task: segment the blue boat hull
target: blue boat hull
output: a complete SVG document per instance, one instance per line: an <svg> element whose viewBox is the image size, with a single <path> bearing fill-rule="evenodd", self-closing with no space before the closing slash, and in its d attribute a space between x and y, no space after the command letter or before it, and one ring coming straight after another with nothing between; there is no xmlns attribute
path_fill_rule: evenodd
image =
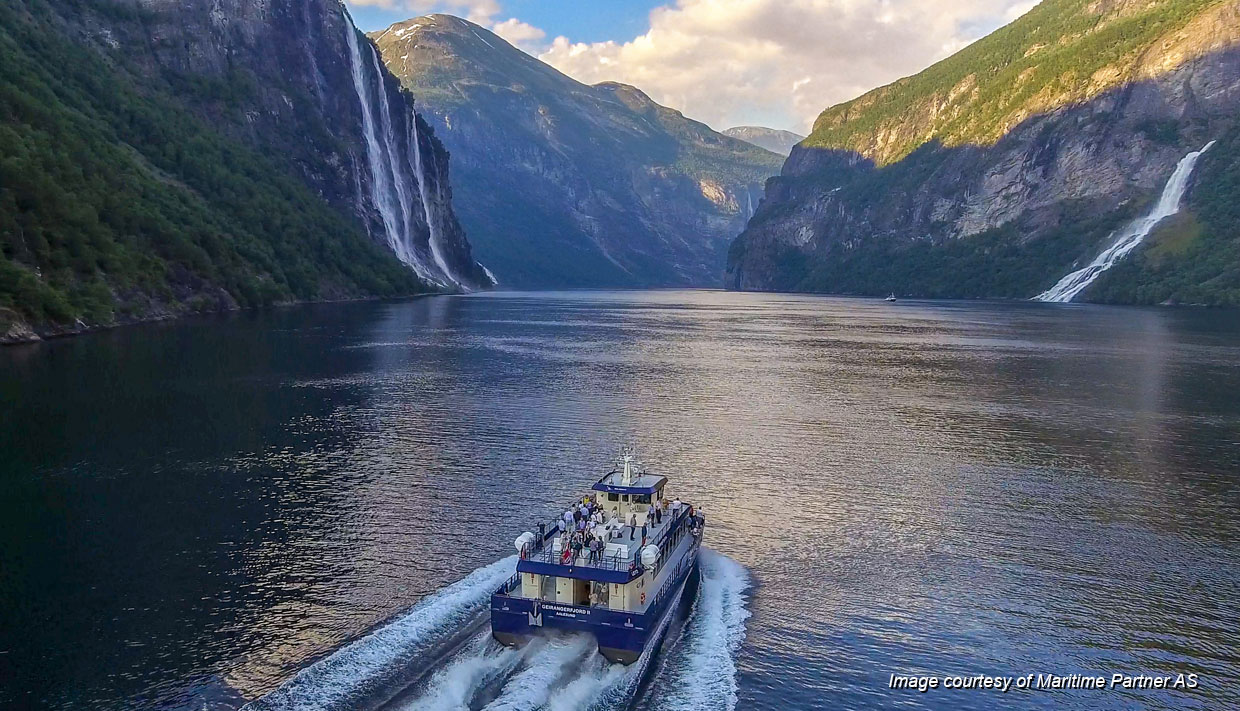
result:
<svg viewBox="0 0 1240 711"><path fill-rule="evenodd" d="M687 581L697 570L698 542L685 554L685 563L677 573L666 581L655 601L644 613L624 612L515 597L502 593L491 595L491 624L493 636L501 643L510 646L521 646L541 630L549 629L592 633L597 640L600 653L610 661L627 665L636 662L649 645L658 641L665 630L671 612L677 605Z"/></svg>

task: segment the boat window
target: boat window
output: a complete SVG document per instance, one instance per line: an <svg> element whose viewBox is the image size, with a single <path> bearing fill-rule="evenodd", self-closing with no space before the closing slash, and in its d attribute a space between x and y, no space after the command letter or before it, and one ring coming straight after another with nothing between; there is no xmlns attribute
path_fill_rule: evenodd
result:
<svg viewBox="0 0 1240 711"><path fill-rule="evenodd" d="M627 502L631 499L630 498L628 494L624 494L623 496L622 494L622 500L623 502Z"/></svg>
<svg viewBox="0 0 1240 711"><path fill-rule="evenodd" d="M619 494L612 492L607 493L607 500L614 502L619 500Z"/></svg>
<svg viewBox="0 0 1240 711"><path fill-rule="evenodd" d="M647 504L651 504L651 496L648 494L644 494L640 495L634 495L634 501L638 503Z"/></svg>

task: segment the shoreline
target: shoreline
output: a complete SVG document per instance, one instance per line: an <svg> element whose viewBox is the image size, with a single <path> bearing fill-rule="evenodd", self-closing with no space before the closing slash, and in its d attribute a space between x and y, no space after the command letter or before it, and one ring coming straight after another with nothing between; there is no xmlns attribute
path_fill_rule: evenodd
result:
<svg viewBox="0 0 1240 711"><path fill-rule="evenodd" d="M196 317L219 316L248 312L256 312L311 305L393 301L402 301L430 297L459 295L459 292L425 292L398 296L380 296L283 302L264 307L245 307L178 313L161 312L101 325L86 325L59 330L38 331L22 320L13 321L6 332L0 334L0 348L35 345L46 342L136 326L176 321Z"/></svg>
<svg viewBox="0 0 1240 711"><path fill-rule="evenodd" d="M425 292L399 296L376 296L284 302L265 307L246 307L178 313L160 312L107 324L38 331L22 320L12 321L6 333L0 333L0 348L28 345L135 326L174 321L189 318L271 310L309 305L396 301L430 297L459 295L466 292ZM1156 304L1077 302L1066 304L1041 304L1032 300L1000 297L976 298L934 298L902 296L899 301L909 302L962 303L1031 304L1052 307L1082 307L1149 308L1164 310L1240 311L1240 307L1226 305L1163 303ZM743 294L747 293L855 299L866 301L883 300L881 296L858 294L804 291L745 290L713 287L652 287L619 290L651 291L689 289ZM611 291L617 287L584 287L573 289L520 289L515 291Z"/></svg>

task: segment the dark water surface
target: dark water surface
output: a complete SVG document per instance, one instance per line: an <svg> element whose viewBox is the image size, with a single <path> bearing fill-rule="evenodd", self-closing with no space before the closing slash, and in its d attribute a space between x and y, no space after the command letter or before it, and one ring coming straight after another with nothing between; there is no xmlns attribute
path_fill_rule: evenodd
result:
<svg viewBox="0 0 1240 711"><path fill-rule="evenodd" d="M641 708L836 709L921 708L1219 709L1240 707L1240 317L1228 312L956 303L913 303L712 292L580 292L490 295L302 308L126 329L0 352L0 707L73 709L230 708L261 697L350 639L364 640L337 665L299 676L300 692L342 703L436 614L447 625L458 589L426 598L474 571L477 590L517 534L588 486L622 443L635 442L646 461L709 513L710 576L641 696L621 703ZM1193 691L899 691L887 689L889 674L1071 674L1200 674ZM587 683L560 680L564 693L541 702L573 707ZM479 659L529 670L533 664L478 647ZM416 613L367 633L420 599ZM518 707L515 682L493 692ZM577 653L554 644L542 658Z"/></svg>

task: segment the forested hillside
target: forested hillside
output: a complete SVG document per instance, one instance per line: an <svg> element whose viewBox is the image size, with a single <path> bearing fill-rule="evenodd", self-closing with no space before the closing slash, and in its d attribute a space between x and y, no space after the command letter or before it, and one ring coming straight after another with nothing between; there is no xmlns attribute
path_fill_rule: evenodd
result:
<svg viewBox="0 0 1240 711"><path fill-rule="evenodd" d="M924 71L822 112L805 144L810 147L851 150L883 165L899 160L933 139L946 146L993 144L1026 119L1060 107L1089 100L1113 88L1155 76L1160 67L1139 61L1171 33L1184 27L1202 11L1220 4L1217 0L1047 0L1021 18ZM1179 57L1167 56L1170 63Z"/></svg>

